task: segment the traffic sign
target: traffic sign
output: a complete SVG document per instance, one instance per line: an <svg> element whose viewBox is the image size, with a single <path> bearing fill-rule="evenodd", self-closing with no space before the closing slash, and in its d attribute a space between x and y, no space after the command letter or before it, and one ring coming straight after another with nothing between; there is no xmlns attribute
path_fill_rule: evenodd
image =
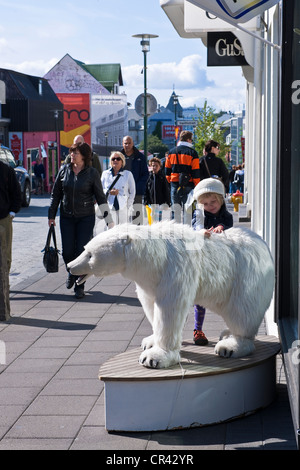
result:
<svg viewBox="0 0 300 470"><path fill-rule="evenodd" d="M157 111L157 102L156 98L152 95L147 93L147 116L149 116L153 114ZM143 116L145 115L144 104L144 94L140 94L136 99L135 104L135 111L136 111L138 115Z"/></svg>

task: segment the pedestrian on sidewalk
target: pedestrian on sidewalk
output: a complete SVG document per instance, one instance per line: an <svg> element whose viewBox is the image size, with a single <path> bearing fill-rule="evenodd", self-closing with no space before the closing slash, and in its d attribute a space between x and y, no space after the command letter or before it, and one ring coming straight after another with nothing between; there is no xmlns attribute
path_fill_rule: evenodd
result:
<svg viewBox="0 0 300 470"><path fill-rule="evenodd" d="M165 176L162 170L162 164L160 158L154 157L149 161L149 165L151 170L146 184L146 188L144 196L144 205L150 206L154 205L154 209L153 214L155 212L155 208L159 208L159 221L162 217L162 208L158 207L166 204L169 208L171 205L170 188Z"/></svg>
<svg viewBox="0 0 300 470"><path fill-rule="evenodd" d="M138 225L143 224L143 197L145 190L146 182L149 175L147 161L147 156L138 150L134 145L133 139L129 136L125 136L123 139L123 147L120 151L122 152L125 157L125 164L124 169L132 172L135 182L136 188L136 192L134 202L134 212L132 216L132 223Z"/></svg>
<svg viewBox="0 0 300 470"><path fill-rule="evenodd" d="M42 196L44 193L44 184L45 172L45 168L40 157L37 157L36 162L34 166L35 184L35 193L38 194L40 193Z"/></svg>
<svg viewBox="0 0 300 470"><path fill-rule="evenodd" d="M230 172L229 173L229 194L231 195L235 193L237 188L236 189L236 184L234 182L235 173L237 169L237 167L236 165L232 165L232 168Z"/></svg>
<svg viewBox="0 0 300 470"><path fill-rule="evenodd" d="M15 215L20 210L21 206L22 198L20 186L13 168L6 164L0 161L0 225L4 228L5 232L7 262L8 273L10 272L12 257L12 243L13 229L12 222Z"/></svg>
<svg viewBox="0 0 300 470"><path fill-rule="evenodd" d="M198 204L198 207L193 211L192 226L195 230L205 229L204 237L209 238L212 232L217 233L221 233L225 230L231 228L233 225L233 218L231 213L227 210L224 197L225 197L225 188L222 182L215 178L208 178L201 181L194 189L194 197ZM195 319L193 339L196 345L205 345L209 342L202 330L206 311L204 307L199 305L194 305L194 315Z"/></svg>
<svg viewBox="0 0 300 470"><path fill-rule="evenodd" d="M234 182L236 186L236 190L238 190L242 193L244 193L244 165L239 164L237 168L234 177Z"/></svg>
<svg viewBox="0 0 300 470"><path fill-rule="evenodd" d="M171 197L172 205L174 209L173 216L177 222L181 222L181 216L188 198L188 195L200 181L199 157L197 152L193 147L193 134L189 131L182 131L180 134L180 140L177 146L171 149L166 159L165 168L166 179L170 184Z"/></svg>
<svg viewBox="0 0 300 470"><path fill-rule="evenodd" d="M206 178L216 177L220 177L226 189L226 194L229 189L229 174L225 164L223 160L218 156L220 152L220 144L212 139L205 143L204 152L203 156L200 160L200 179L201 181Z"/></svg>
<svg viewBox="0 0 300 470"><path fill-rule="evenodd" d="M60 227L62 242L62 255L66 265L80 255L83 251L86 244L92 239L95 222L95 214L94 199L98 204L101 212L109 228L113 226L113 221L106 200L98 171L90 165L92 154L91 147L86 143L73 145L70 149L71 159L71 163L62 166L59 171L53 187L48 215L49 228L53 223L55 226L55 217L60 204ZM66 286L69 290L75 285L75 297L79 299L84 298L84 283L80 285L75 284L77 277L68 272Z"/></svg>
<svg viewBox="0 0 300 470"><path fill-rule="evenodd" d="M132 213L136 189L133 175L129 170L124 170L125 162L125 157L121 152L115 151L110 155L110 168L104 171L102 174L101 180L109 207L112 211L113 216L116 215L116 224L124 223L128 223L130 216Z"/></svg>

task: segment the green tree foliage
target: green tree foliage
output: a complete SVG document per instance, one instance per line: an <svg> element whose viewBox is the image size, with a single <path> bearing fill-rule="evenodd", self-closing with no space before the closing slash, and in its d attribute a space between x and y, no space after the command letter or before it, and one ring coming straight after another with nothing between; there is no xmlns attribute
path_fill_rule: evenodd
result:
<svg viewBox="0 0 300 470"><path fill-rule="evenodd" d="M148 135L147 143L148 151L150 154L159 153L158 158L163 158L168 150L168 147L156 136L152 134L153 135ZM140 150L144 149L144 141L143 141L139 144L139 148Z"/></svg>
<svg viewBox="0 0 300 470"><path fill-rule="evenodd" d="M220 143L221 148L219 156L223 159L224 163L228 166L228 162L225 157L226 153L230 150L230 146L226 145L224 134L225 130L221 129L219 123L218 125L216 121L217 117L216 111L208 105L206 100L202 109L198 108L198 114L199 114L196 128L195 129L195 148L201 158L203 154L203 150L206 142L211 139L216 141Z"/></svg>
<svg viewBox="0 0 300 470"><path fill-rule="evenodd" d="M162 123L161 121L157 121L156 126L152 134L153 135L157 136L161 141L162 137Z"/></svg>

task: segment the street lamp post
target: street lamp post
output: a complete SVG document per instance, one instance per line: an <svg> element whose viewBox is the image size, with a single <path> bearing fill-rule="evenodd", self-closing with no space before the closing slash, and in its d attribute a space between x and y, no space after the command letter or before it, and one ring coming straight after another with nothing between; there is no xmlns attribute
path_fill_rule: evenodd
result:
<svg viewBox="0 0 300 470"><path fill-rule="evenodd" d="M177 111L178 99L178 95L174 94L173 96L174 112L174 125L175 143L175 148L176 146L178 134L177 123Z"/></svg>
<svg viewBox="0 0 300 470"><path fill-rule="evenodd" d="M55 132L56 150L56 155L55 170L55 174L58 170L58 165L60 162L60 140L58 137L58 125L59 113L63 111L62 110L56 109L52 110L49 111L54 113L55 125Z"/></svg>
<svg viewBox="0 0 300 470"><path fill-rule="evenodd" d="M149 34L139 34L131 36L137 38L141 38L141 42L140 43L142 47L142 51L144 55L144 66L143 70L144 76L144 154L147 161L147 151L148 153L147 146L147 129L148 125L147 104L147 60L146 55L148 54L146 53L150 51L150 38L155 38L159 37L157 35Z"/></svg>
<svg viewBox="0 0 300 470"><path fill-rule="evenodd" d="M108 137L109 133L106 131L105 133L104 131L105 142L106 152L105 150L105 154L106 170L108 167Z"/></svg>

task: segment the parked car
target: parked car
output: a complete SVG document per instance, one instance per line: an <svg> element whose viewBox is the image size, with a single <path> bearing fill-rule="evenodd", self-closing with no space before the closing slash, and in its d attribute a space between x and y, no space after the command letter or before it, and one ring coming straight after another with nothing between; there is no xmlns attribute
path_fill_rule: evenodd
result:
<svg viewBox="0 0 300 470"><path fill-rule="evenodd" d="M16 175L21 187L22 199L22 207L28 207L30 203L31 197L31 182L30 177L26 169L20 164L16 162L12 153L9 149L1 145L0 146L0 160L9 165L15 170Z"/></svg>

